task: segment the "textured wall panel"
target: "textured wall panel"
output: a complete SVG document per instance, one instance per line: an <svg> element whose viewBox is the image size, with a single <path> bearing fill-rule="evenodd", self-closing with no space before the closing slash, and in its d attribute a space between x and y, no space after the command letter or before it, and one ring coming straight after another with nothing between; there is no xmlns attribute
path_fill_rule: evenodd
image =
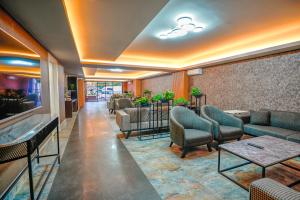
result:
<svg viewBox="0 0 300 200"><path fill-rule="evenodd" d="M190 77L190 82L191 86L199 86L207 95L207 99L209 104L215 105L223 109L241 109L245 110L254 109L267 108L279 110L284 110L300 112L300 51L296 51L292 52L270 56L232 63L204 69L204 74Z"/></svg>
<svg viewBox="0 0 300 200"><path fill-rule="evenodd" d="M152 94L157 94L155 93L163 92L163 91L172 89L172 75L163 75L165 76L161 76L147 79L142 80L142 91L145 91L143 90L148 89L152 91Z"/></svg>

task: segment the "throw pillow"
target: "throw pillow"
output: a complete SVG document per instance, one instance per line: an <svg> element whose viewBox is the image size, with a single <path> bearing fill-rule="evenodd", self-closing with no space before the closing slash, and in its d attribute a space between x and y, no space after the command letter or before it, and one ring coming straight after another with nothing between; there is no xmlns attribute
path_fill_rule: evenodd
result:
<svg viewBox="0 0 300 200"><path fill-rule="evenodd" d="M263 125L267 126L270 125L270 112L268 111L256 111L250 110L250 124L259 125Z"/></svg>

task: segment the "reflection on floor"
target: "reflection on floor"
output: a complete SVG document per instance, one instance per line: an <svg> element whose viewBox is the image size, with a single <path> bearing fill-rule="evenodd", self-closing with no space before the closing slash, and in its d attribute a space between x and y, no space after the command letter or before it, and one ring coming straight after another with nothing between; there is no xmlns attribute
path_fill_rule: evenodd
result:
<svg viewBox="0 0 300 200"><path fill-rule="evenodd" d="M156 200L160 199L158 194L143 173L120 140L115 136L120 132L114 121L114 115L109 115L105 102L88 102L85 106L79 113L70 138L60 167L56 176L50 193L48 197L49 200L72 199L76 200L83 199L127 200Z"/></svg>
<svg viewBox="0 0 300 200"><path fill-rule="evenodd" d="M142 170L163 199L170 199L175 200L180 199L186 199L233 200L245 200L249 199L248 192L238 186L221 175L217 171L217 151L208 152L206 146L200 147L195 151L189 153L184 160L180 158L181 151L178 146L174 145L171 149L168 146L170 142L170 138L158 139L154 140L140 141L136 138L132 137L127 140L122 138L122 141ZM251 164L238 168L227 173L243 184L247 185L261 176L261 169L255 165ZM295 171L281 165L276 165L267 169L267 176L286 184L296 181L300 177L300 172ZM222 169L242 163L245 161L227 153L222 153ZM294 164L300 166L300 159L294 160L289 164ZM299 185L295 189L300 191Z"/></svg>
<svg viewBox="0 0 300 200"><path fill-rule="evenodd" d="M35 159L33 168L34 176L35 191L39 191L42 184L50 169L49 163L50 165L53 161L53 158L49 157L49 158L40 158L40 164L38 165ZM5 199L6 200L19 199L17 200L25 199L29 199L29 188L28 175L28 171L26 170L16 185L12 189L8 195ZM63 157L66 146L77 115L77 113L73 113L73 118L66 119L63 124L62 129L60 132L60 144L61 156ZM41 150L41 156L44 152L46 154L56 153L56 134L47 141ZM54 168L40 197L40 199L46 199L50 191L53 181L58 169L58 163Z"/></svg>

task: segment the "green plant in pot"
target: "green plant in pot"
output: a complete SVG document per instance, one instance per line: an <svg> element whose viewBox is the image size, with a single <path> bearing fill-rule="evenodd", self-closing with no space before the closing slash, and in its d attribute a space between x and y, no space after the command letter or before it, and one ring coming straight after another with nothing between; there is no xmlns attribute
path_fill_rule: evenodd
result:
<svg viewBox="0 0 300 200"><path fill-rule="evenodd" d="M166 90L164 94L163 92L163 99L162 100L163 102L167 102L174 99L175 95L175 93L173 91L169 90L167 90L167 92Z"/></svg>
<svg viewBox="0 0 300 200"><path fill-rule="evenodd" d="M202 92L200 88L196 87L192 87L191 91L191 95L195 97L200 97L202 94Z"/></svg>
<svg viewBox="0 0 300 200"><path fill-rule="evenodd" d="M136 99L134 103L136 104L134 105L139 105L143 107L146 106L150 105L149 104L149 99L146 97L141 97L137 99Z"/></svg>
<svg viewBox="0 0 300 200"><path fill-rule="evenodd" d="M175 99L174 104L176 106L187 106L189 102L189 100L188 102L185 98L181 97L177 99Z"/></svg>
<svg viewBox="0 0 300 200"><path fill-rule="evenodd" d="M125 97L130 98L134 97L133 96L132 92L130 91L126 93L125 92Z"/></svg>
<svg viewBox="0 0 300 200"><path fill-rule="evenodd" d="M157 94L152 97L152 101L154 102L158 102L162 100L163 98L163 94L161 93L159 93Z"/></svg>
<svg viewBox="0 0 300 200"><path fill-rule="evenodd" d="M70 83L70 90L75 90L75 84L74 83Z"/></svg>
<svg viewBox="0 0 300 200"><path fill-rule="evenodd" d="M147 89L145 89L143 93L145 95L143 96L151 97L151 95L152 91Z"/></svg>

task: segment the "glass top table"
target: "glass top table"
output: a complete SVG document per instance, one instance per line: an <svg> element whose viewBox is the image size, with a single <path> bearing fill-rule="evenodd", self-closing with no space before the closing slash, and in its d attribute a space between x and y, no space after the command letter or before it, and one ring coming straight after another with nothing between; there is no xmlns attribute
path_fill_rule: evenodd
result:
<svg viewBox="0 0 300 200"><path fill-rule="evenodd" d="M266 168L276 164L281 164L299 171L299 169L288 165L283 162L299 156L300 154L300 144L282 139L269 136L260 136L262 137L257 137L220 145L219 144L218 165L218 172L227 178L239 185L245 189L248 189L224 173L225 172L245 165L253 163L261 167L262 167L262 177L265 177L265 172ZM221 154L221 150L226 151L243 159L247 160L247 162L242 164L231 167L224 169L220 170ZM299 183L298 181L289 185L291 187Z"/></svg>

